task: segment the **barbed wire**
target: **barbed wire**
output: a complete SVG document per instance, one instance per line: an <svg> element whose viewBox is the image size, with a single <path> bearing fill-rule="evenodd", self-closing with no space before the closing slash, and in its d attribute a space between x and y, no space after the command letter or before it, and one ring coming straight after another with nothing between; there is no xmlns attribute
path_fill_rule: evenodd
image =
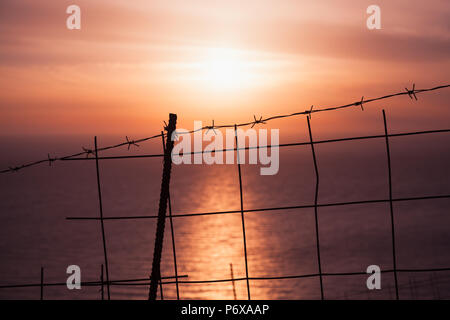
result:
<svg viewBox="0 0 450 320"><path fill-rule="evenodd" d="M315 113L343 109L358 106L364 111L364 104L391 98L398 96L406 95L412 100L418 100L417 95L416 94L438 90L450 87L450 84L423 89L415 89L415 82L411 89L405 88L405 91L403 91L374 98L365 100L363 95L361 100L343 105L323 108L315 108L311 105L310 109L298 112L288 114L271 116L266 119L259 115L259 119L253 114L253 121L234 124L215 125L215 121L213 119L211 125L184 132L176 132L176 134L191 134L200 131L207 130L216 133L215 129L219 129L250 126L252 128L259 124L265 124L269 121L279 119L287 118L301 115L305 115L311 118L312 113ZM50 153L47 154L47 158L16 166L1 170L0 174L16 172L22 169L38 165L44 163L48 163L50 167L52 163L56 161L67 160L78 157L83 156L87 158L91 155L95 156L95 150L83 147L81 148L84 151L61 157L51 157ZM117 144L104 147L97 149L97 152L105 151L125 146L130 150L131 146L139 147L139 143L166 136L165 132L151 136L135 140L130 140L126 135L126 141ZM167 124L165 124L164 129L166 130Z"/></svg>
<svg viewBox="0 0 450 320"><path fill-rule="evenodd" d="M61 161L70 159L86 155L86 159L91 155L95 155L95 151L92 149L82 147L83 152L80 152L73 154L61 157L56 157L52 158L48 153L47 159L39 160L18 166L14 167L10 167L1 171L0 173L15 172L25 168L35 166L44 163L48 163L50 167L52 163L56 161ZM136 140L130 140L126 136L126 142L124 142L109 146L96 149L98 152L118 148L124 146L128 146L128 151L132 145L139 147L138 143L144 142L152 139L157 138L162 136L162 134L158 134L150 137L143 138Z"/></svg>
<svg viewBox="0 0 450 320"><path fill-rule="evenodd" d="M433 91L450 87L450 84L446 85L442 85L430 88L422 89L415 89L415 84L413 84L412 89L405 88L405 91L364 100L364 96L362 96L361 100L351 103L343 105L323 108L316 108L312 104L310 108L311 109L298 112L288 114L272 116L264 119L261 115L258 120L255 115L253 116L254 120L253 121L237 124L215 125L213 120L211 126L206 126L193 130L186 132L181 132L182 133L190 134L194 133L198 131L207 130L238 127L249 126L253 127L258 124L265 124L269 121L279 119L292 117L302 115L306 115L311 118L311 114L321 112L330 111L348 108L358 106L364 111L363 104L369 103L394 97L398 96L407 95L411 99L419 100L415 94L426 92ZM180 132L176 132L179 134Z"/></svg>

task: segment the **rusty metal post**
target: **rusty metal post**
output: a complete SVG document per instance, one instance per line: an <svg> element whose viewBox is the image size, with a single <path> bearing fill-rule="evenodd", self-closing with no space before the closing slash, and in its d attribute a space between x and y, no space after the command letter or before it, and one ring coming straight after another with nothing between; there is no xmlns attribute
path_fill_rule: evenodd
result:
<svg viewBox="0 0 450 320"><path fill-rule="evenodd" d="M176 124L177 118L176 114L169 114L169 123L165 129L167 132L167 137L166 148L164 154L163 176L162 177L159 206L154 250L149 293L149 300L156 300L158 284L161 277L160 270L160 266L163 244L165 224L167 206L169 195L169 191L171 171L172 162L171 155L173 149L174 143L171 138L173 133L176 129Z"/></svg>

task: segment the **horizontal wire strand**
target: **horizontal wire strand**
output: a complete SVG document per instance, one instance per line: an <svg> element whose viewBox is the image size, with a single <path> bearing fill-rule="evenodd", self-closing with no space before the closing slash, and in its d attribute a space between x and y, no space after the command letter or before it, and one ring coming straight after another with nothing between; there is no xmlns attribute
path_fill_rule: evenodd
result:
<svg viewBox="0 0 450 320"><path fill-rule="evenodd" d="M314 273L312 274L291 275L283 276L261 277L249 277L248 280L252 281L275 280L297 279L304 278L312 278L319 277L320 273ZM216 279L206 280L178 280L178 284L191 284L216 283L238 281L246 281L247 277L243 277L239 278ZM110 285L137 286L148 286L150 283L148 278L142 278L144 279L117 280L109 281ZM402 273L413 273L436 272L441 272L450 271L450 267L444 267L440 268L424 268L410 269L404 268L395 270L395 272ZM371 274L364 271L360 271L358 272L323 272L321 276L326 277L350 276L363 275ZM36 283L32 284L2 285L0 289L36 287L40 287L42 285ZM105 280L103 283L100 281L90 281L86 282L81 282L81 286L100 286L107 283ZM67 282L62 282L60 283L43 283L42 286L66 286ZM380 273L393 273L394 269L389 269L387 270L381 270ZM162 284L175 284L177 281L167 281ZM160 278L169 280L175 278L175 276L170 277L162 277ZM185 278L189 276L183 274L182 276L178 276L178 278ZM137 282L135 283L129 283L131 282Z"/></svg>

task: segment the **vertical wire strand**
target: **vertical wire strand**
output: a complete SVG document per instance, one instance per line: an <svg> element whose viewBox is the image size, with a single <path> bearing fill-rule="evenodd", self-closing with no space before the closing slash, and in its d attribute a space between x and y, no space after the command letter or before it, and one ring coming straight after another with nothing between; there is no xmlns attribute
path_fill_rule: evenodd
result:
<svg viewBox="0 0 450 320"><path fill-rule="evenodd" d="M159 280L160 294L160 299L163 300L164 300L163 289L162 281L161 280L161 276Z"/></svg>
<svg viewBox="0 0 450 320"><path fill-rule="evenodd" d="M169 186L168 201L169 219L170 225L172 244L174 265L175 279L176 288L177 300L180 300L179 291L178 269L177 266L176 249L175 245L174 230L172 215L171 201L170 192L170 188ZM162 143L163 147L163 151L165 154L165 146L164 133L165 132L161 131Z"/></svg>
<svg viewBox="0 0 450 320"><path fill-rule="evenodd" d="M389 142L387 124L385 111L383 108L382 112L383 116L385 136L387 156L388 170L389 194L390 216L391 224L392 242L393 264L393 271L394 275L395 287L396 300L399 300L398 280L397 275L396 253L395 234L395 228L393 208L392 193L392 187L391 164L390 151Z"/></svg>
<svg viewBox="0 0 450 320"><path fill-rule="evenodd" d="M110 290L109 275L108 262L106 244L105 231L104 227L103 212L102 199L100 179L100 172L99 168L98 153L97 138L95 135L94 140L95 149L96 169L97 182L98 192L99 207L100 215L100 219L102 238L104 255L106 275L107 293L108 300L110 300Z"/></svg>
<svg viewBox="0 0 450 320"><path fill-rule="evenodd" d="M232 288L234 300L237 300L237 297L235 285L233 269L233 265L234 264L230 263L230 274L232 281Z"/></svg>
<svg viewBox="0 0 450 320"><path fill-rule="evenodd" d="M43 300L44 298L44 269L45 268L41 267L40 274L40 300Z"/></svg>
<svg viewBox="0 0 450 320"><path fill-rule="evenodd" d="M235 125L235 134L236 150L238 170L239 183L240 193L240 203L241 217L242 223L243 237L244 251L245 263L246 279L248 298L248 300L251 300L250 288L249 281L248 268L247 247L246 243L245 220L244 216L243 199L242 177L241 170L239 152L237 129L237 125Z"/></svg>
<svg viewBox="0 0 450 320"><path fill-rule="evenodd" d="M100 278L101 284L101 300L104 300L104 267L102 263L101 268Z"/></svg>
<svg viewBox="0 0 450 320"><path fill-rule="evenodd" d="M321 261L320 248L319 229L318 214L318 203L319 181L319 175L316 157L313 140L312 135L310 121L308 116L307 118L307 122L309 134L312 153L313 159L316 178L315 195L314 205L315 221L316 245L318 265L320 284L321 300L324 300L323 280L322 273Z"/></svg>

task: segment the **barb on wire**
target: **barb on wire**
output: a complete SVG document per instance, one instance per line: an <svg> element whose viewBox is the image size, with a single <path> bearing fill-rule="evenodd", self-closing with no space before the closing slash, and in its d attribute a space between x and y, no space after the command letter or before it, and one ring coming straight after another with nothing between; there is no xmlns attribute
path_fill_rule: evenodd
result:
<svg viewBox="0 0 450 320"><path fill-rule="evenodd" d="M285 118L302 115L307 115L311 120L311 114L314 112L322 112L342 109L357 106L361 106L361 109L364 110L363 103L365 104L398 96L407 95L412 99L418 100L416 94L438 90L450 87L450 84L442 85L430 88L422 89L416 89L414 82L411 91L407 88L403 91L370 99L364 99L364 95L360 101L342 105L323 108L315 108L313 111L313 106L308 110L281 115L272 116L264 119L261 116L259 120L254 116L254 121L237 124L236 127L251 126L264 123L272 120ZM185 132L179 132L176 134L191 134L198 131L208 130L212 130L216 133L215 129L230 128L234 128L235 124L217 125L216 126L213 119L212 125ZM44 159L19 166L13 167L0 171L0 173L16 172L17 171L24 168L34 166L43 163L47 163L49 159ZM70 160L84 155L88 158L90 154L93 154L92 150L83 148L83 152L78 153L63 157L54 159L54 161L59 160ZM130 146L130 142L127 138L127 141L106 147L100 148L97 151L99 152L124 146ZM133 141L133 145L166 135L166 133L164 133ZM165 122L164 130L167 131L167 123Z"/></svg>
<svg viewBox="0 0 450 320"><path fill-rule="evenodd" d="M214 120L212 120L212 125L210 126L206 126L205 129L207 129L206 133L207 135L209 131L212 130L213 130L213 131L215 135L217 134L214 128L215 128Z"/></svg>
<svg viewBox="0 0 450 320"><path fill-rule="evenodd" d="M311 105L310 110L306 110L305 113L310 120L311 118L311 114L313 111L313 107L315 106Z"/></svg>
<svg viewBox="0 0 450 320"><path fill-rule="evenodd" d="M417 101L418 100L416 95L415 92L419 92L415 90L415 83L413 83L412 90L410 90L407 88L405 88L406 91L411 100L412 100L414 96L414 99Z"/></svg>
<svg viewBox="0 0 450 320"><path fill-rule="evenodd" d="M128 145L128 150L130 150L130 147L133 145L137 147L139 147L139 145L133 140L129 140L128 136L126 136L126 140Z"/></svg>
<svg viewBox="0 0 450 320"><path fill-rule="evenodd" d="M50 154L48 154L48 162L50 167L53 161L54 162L56 159L57 158L51 158Z"/></svg>
<svg viewBox="0 0 450 320"><path fill-rule="evenodd" d="M84 147L82 147L82 148L84 152L85 155L86 153L86 158L88 158L90 154L95 155L95 151L91 149L88 149Z"/></svg>
<svg viewBox="0 0 450 320"><path fill-rule="evenodd" d="M364 104L364 97L363 95L360 101L356 103L356 106L360 105L358 106L360 106L362 111L364 111L363 102Z"/></svg>
<svg viewBox="0 0 450 320"><path fill-rule="evenodd" d="M8 171L12 172L16 172L22 168L20 167L9 167L9 170Z"/></svg>
<svg viewBox="0 0 450 320"><path fill-rule="evenodd" d="M266 124L266 122L262 120L262 116L260 116L259 120L257 119L255 115L252 117L254 117L254 121L251 127L252 128L257 124Z"/></svg>

